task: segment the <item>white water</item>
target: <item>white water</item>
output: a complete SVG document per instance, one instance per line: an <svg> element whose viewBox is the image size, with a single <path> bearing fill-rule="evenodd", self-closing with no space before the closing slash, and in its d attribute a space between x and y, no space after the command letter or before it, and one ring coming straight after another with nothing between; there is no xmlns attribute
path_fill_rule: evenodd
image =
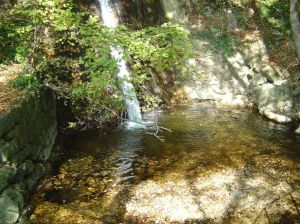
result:
<svg viewBox="0 0 300 224"><path fill-rule="evenodd" d="M142 122L142 118L139 105L133 85L129 82L125 81L124 80L121 86L123 93L124 94L126 98L125 102L127 110L128 117L130 121L138 122ZM109 0L99 0L101 8L102 18L104 25L109 26L107 27L114 28L118 23L118 21L115 15L115 13L113 9ZM129 73L126 66L126 63L122 58L123 55L122 50L115 47L111 47L111 56L115 58L118 62L119 71L117 75L118 79L124 79L129 80L130 78Z"/></svg>

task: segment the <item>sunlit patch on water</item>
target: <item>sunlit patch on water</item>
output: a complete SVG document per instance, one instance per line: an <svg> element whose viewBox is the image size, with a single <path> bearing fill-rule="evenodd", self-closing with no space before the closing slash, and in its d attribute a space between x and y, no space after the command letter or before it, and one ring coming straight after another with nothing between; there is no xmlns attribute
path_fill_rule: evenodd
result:
<svg viewBox="0 0 300 224"><path fill-rule="evenodd" d="M300 206L300 146L300 138L293 133L295 126L276 124L266 120L251 110L215 109L208 104L175 106L163 114L156 117L150 116L161 128L157 133L165 142L151 134L159 129L146 130L139 128L130 130L119 128L105 128L101 131L97 130L84 132L71 136L64 140L64 160L58 168L58 172L44 179L32 202L37 204L36 210L29 220L40 223L66 223L66 217L74 223L189 223L294 223L300 220L298 213Z"/></svg>
<svg viewBox="0 0 300 224"><path fill-rule="evenodd" d="M136 186L135 193L126 205L127 212L126 216L133 216L148 217L154 220L164 222L164 220L168 220L172 222L196 221L203 221L213 219L216 221L220 221L226 212L228 207L230 206L233 189L239 189L236 185L236 176L234 170L230 170L217 173L215 173L207 177L207 176L194 179L187 179L183 176L176 176L168 175L165 179L167 181L152 181L140 184Z"/></svg>

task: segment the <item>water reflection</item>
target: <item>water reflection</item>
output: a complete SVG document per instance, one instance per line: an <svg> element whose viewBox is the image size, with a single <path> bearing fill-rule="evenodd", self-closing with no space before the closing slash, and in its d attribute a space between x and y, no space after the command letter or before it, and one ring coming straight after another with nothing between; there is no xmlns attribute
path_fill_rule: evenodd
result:
<svg viewBox="0 0 300 224"><path fill-rule="evenodd" d="M59 173L52 176L55 190L47 193L47 201L63 203L79 215L76 222L84 217L91 219L89 223L106 222L149 223L191 222L196 223L237 223L258 221L258 223L288 223L289 219L299 220L298 214L300 194L297 189L300 188L300 159L299 154L300 137L294 134L295 126L276 124L261 117L253 110L215 109L208 104L177 105L158 117L158 125L173 130L159 133L164 136L166 142L162 142L142 129L130 130L106 127L101 131L97 130L84 132L70 137L64 144L66 159L61 165ZM45 202L40 203L40 215ZM70 186L67 191L64 186ZM92 217L93 212L98 214ZM263 209L266 213L260 213Z"/></svg>

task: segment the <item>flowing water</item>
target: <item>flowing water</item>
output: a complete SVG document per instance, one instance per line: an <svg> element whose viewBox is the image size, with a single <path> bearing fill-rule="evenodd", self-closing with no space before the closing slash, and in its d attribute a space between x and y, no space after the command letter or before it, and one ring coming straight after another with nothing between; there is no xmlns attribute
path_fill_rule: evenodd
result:
<svg viewBox="0 0 300 224"><path fill-rule="evenodd" d="M139 104L137 98L134 87L130 82L130 78L126 63L122 58L123 54L122 50L118 46L114 47L111 46L111 56L118 61L118 65L119 71L117 77L121 80L126 79L122 82L121 86L123 93L126 97L125 102L127 111L128 119L132 121L139 122L143 121L141 116ZM99 0L101 8L102 19L104 24L110 28L114 28L118 25L118 21L117 10L114 11L113 2L109 0Z"/></svg>
<svg viewBox="0 0 300 224"><path fill-rule="evenodd" d="M66 223L66 219L73 223L299 223L300 193L300 136L294 135L295 125L276 124L261 117L255 111L246 109L213 109L209 103L193 103L195 104L173 106L168 111L151 114L144 117L158 123L159 129L153 127L149 130L138 129L129 131L125 128L105 127L100 130L90 130L63 138L61 155L63 159L52 176L48 176L41 184L40 191L35 197L37 206L30 220L41 224L46 219L58 223ZM50 183L51 189L42 190Z"/></svg>

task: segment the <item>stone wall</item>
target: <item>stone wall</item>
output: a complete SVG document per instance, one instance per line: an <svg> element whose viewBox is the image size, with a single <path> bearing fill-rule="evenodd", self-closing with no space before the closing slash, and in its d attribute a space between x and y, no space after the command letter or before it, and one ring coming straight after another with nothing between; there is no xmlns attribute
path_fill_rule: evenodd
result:
<svg viewBox="0 0 300 224"><path fill-rule="evenodd" d="M0 115L0 223L12 223L16 221L23 209L24 205L31 194L35 190L38 180L42 175L45 170L45 163L50 154L54 144L57 133L56 111L55 98L53 92L48 89L37 94L28 94L24 99L20 99L16 107L10 110L4 114Z"/></svg>

